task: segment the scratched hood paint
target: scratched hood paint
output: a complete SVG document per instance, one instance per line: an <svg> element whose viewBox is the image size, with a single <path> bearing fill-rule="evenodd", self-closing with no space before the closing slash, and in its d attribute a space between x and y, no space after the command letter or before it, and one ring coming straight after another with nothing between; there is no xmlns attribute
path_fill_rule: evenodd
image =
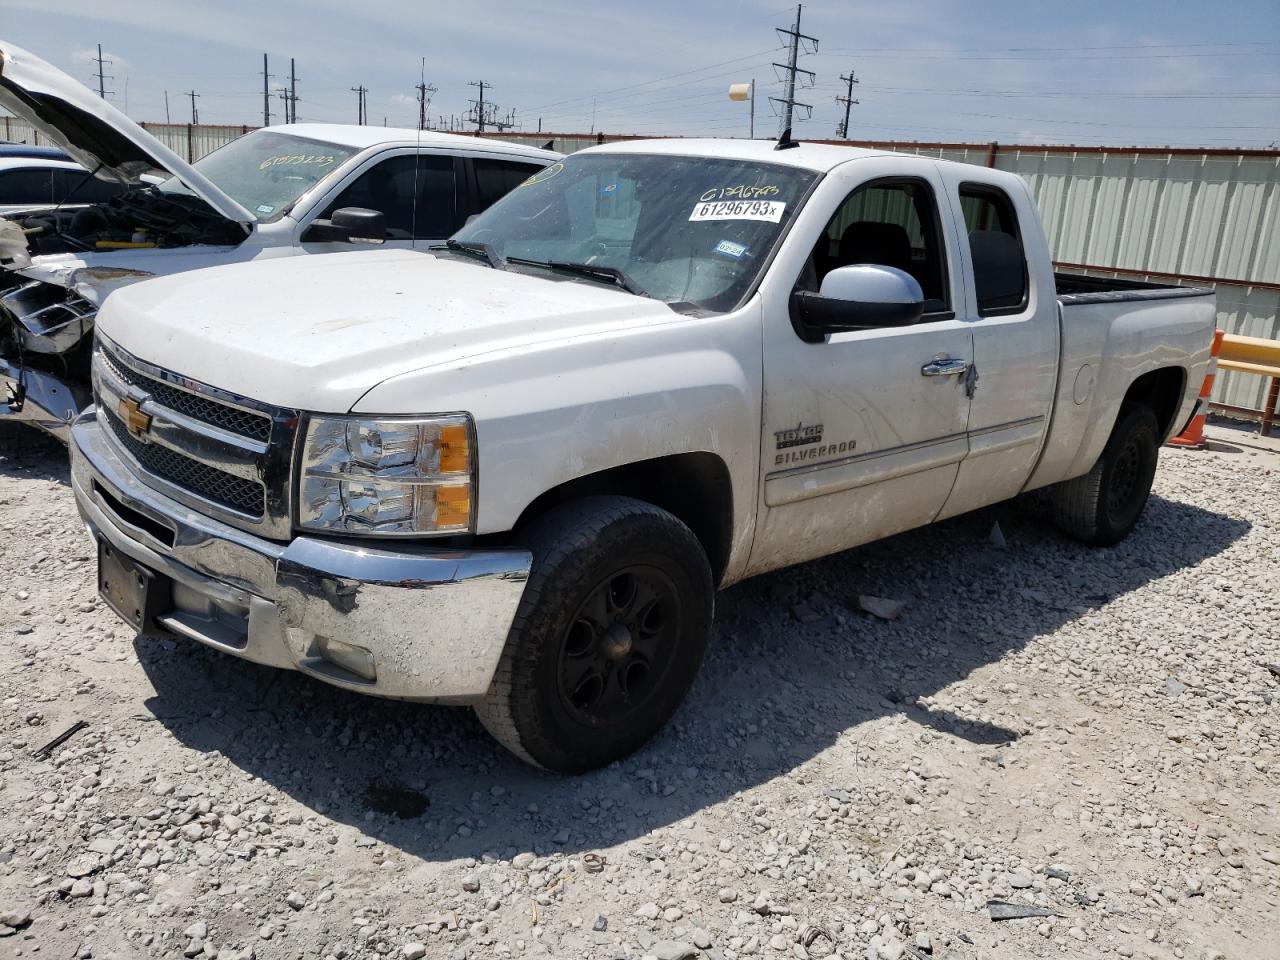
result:
<svg viewBox="0 0 1280 960"><path fill-rule="evenodd" d="M666 305L591 281L573 281L493 269L481 263L411 251L371 251L258 261L194 271L140 283L114 292L97 318L100 333L146 361L217 387L272 404L320 412L348 412L365 392L387 379L427 367L458 363L489 352L517 350L554 340L683 319ZM423 398L423 411L436 408L443 398Z"/></svg>

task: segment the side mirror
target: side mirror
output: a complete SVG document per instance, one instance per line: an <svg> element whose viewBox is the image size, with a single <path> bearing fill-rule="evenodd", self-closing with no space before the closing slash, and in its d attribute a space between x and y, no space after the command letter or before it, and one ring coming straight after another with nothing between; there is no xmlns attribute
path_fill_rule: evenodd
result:
<svg viewBox="0 0 1280 960"><path fill-rule="evenodd" d="M899 269L872 263L834 268L822 280L820 292L796 291L791 298L791 318L797 333L805 342L818 343L831 333L909 326L919 322L923 314L923 292L916 278Z"/></svg>
<svg viewBox="0 0 1280 960"><path fill-rule="evenodd" d="M312 222L301 239L306 242L355 242L381 244L386 240L385 216L381 212L366 208L346 207L334 211L330 219L318 219Z"/></svg>

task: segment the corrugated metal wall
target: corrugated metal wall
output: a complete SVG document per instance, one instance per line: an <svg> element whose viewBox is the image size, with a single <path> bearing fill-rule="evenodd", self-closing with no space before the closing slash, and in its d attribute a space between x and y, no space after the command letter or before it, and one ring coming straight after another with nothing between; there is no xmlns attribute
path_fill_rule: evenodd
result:
<svg viewBox="0 0 1280 960"><path fill-rule="evenodd" d="M1280 151L1210 151L1103 148L1019 147L979 144L873 143L826 141L853 146L885 147L904 152L996 167L1025 177L1035 195L1056 261L1102 275L1118 269L1124 276L1211 282L1218 290L1220 326L1230 333L1280 338ZM145 128L181 156L195 161L254 127L144 123ZM1267 385L1262 377L1226 372L1217 379L1213 399L1233 406L1260 409ZM490 136L571 153L599 143L634 138L598 134L509 132ZM0 117L0 138L37 143L42 140L24 121Z"/></svg>

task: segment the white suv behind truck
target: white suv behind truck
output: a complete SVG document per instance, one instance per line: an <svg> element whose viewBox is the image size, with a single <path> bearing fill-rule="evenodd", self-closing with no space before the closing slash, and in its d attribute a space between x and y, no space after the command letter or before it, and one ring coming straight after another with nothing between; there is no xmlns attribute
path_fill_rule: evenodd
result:
<svg viewBox="0 0 1280 960"><path fill-rule="evenodd" d="M402 251L256 262L152 280L114 293L100 314L93 374L96 405L71 428L74 496L98 545L102 596L140 632L174 635L371 695L474 706L485 726L519 757L555 771L580 771L613 761L645 743L678 708L704 655L716 588L1048 486L1063 529L1089 544L1111 545L1134 529L1148 499L1160 444L1193 416L1216 315L1210 291L1055 275L1029 190L1017 176L979 167L845 147L733 140L672 140L593 147L545 169L464 228L432 257Z"/></svg>
<svg viewBox="0 0 1280 960"><path fill-rule="evenodd" d="M522 145L426 131L330 124L293 124L253 130L191 165L104 100L34 55L0 40L0 106L29 122L100 179L63 195L63 202L0 217L0 416L24 420L65 440L70 421L89 401L89 363L95 313L111 291L140 280L227 263L378 248L420 248L441 241L520 182L559 158L559 154ZM120 196L103 199L104 181L129 188ZM74 204L88 199L105 200L84 208Z"/></svg>

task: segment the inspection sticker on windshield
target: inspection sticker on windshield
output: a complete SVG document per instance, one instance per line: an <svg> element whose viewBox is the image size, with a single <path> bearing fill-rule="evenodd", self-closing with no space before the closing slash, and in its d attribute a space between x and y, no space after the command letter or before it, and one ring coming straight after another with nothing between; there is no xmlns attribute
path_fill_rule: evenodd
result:
<svg viewBox="0 0 1280 960"><path fill-rule="evenodd" d="M696 204L688 221L749 220L765 221L779 223L786 207L786 202L778 201L752 200L750 201L720 201L700 203Z"/></svg>

